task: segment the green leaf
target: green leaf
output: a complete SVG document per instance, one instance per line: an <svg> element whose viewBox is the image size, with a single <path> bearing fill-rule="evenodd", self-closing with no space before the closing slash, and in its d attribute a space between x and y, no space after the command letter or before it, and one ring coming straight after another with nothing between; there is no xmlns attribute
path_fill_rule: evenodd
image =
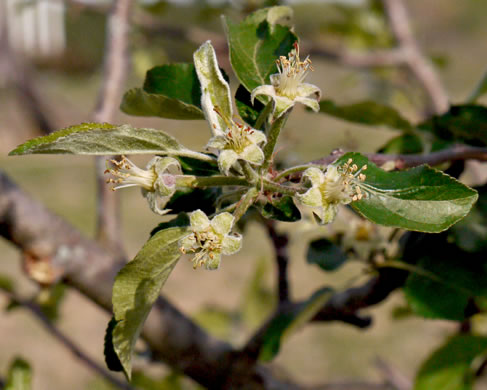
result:
<svg viewBox="0 0 487 390"><path fill-rule="evenodd" d="M379 168L365 157L357 153L347 153L333 164L340 165L351 159L360 168L367 164L367 170L362 172L367 176L364 182L358 182L362 190L367 195L361 200L352 202L351 206L362 215L373 222L383 225L431 233L436 233L445 230L468 214L478 197L477 192L442 172L425 165L402 171L387 172Z"/></svg>
<svg viewBox="0 0 487 390"><path fill-rule="evenodd" d="M280 347L288 337L302 326L312 319L328 300L332 293L332 289L324 288L315 293L306 301L302 303L298 310L294 310L291 312L284 312L273 318L266 331L263 338L263 343L260 350L259 359L266 362L270 361L276 356L280 349Z"/></svg>
<svg viewBox="0 0 487 390"><path fill-rule="evenodd" d="M117 322L113 316L109 322L105 333L104 342L104 355L106 364L109 370L118 372L123 371L123 367L115 351L112 338L113 337L112 333L117 323Z"/></svg>
<svg viewBox="0 0 487 390"><path fill-rule="evenodd" d="M251 126L254 127L257 120L260 114L265 107L257 98L254 102L254 105L251 104L251 94L243 85L239 85L239 86L236 92L235 99L236 106L239 114L244 121Z"/></svg>
<svg viewBox="0 0 487 390"><path fill-rule="evenodd" d="M131 371L131 358L134 346L153 304L159 295L161 289L181 255L178 242L187 232L187 228L171 228L157 232L152 236L137 255L134 260L128 263L118 274L115 280L112 298L114 317L117 322L112 333L113 346L123 367L126 376L130 379Z"/></svg>
<svg viewBox="0 0 487 390"><path fill-rule="evenodd" d="M11 155L40 154L74 154L97 155L128 154L160 154L180 156L195 154L183 146L173 137L159 130L144 128L135 128L129 125L123 125L117 126L109 124L87 123L67 128L42 137L35 138L19 146L8 154Z"/></svg>
<svg viewBox="0 0 487 390"><path fill-rule="evenodd" d="M322 100L320 103L320 112L336 117L343 120L364 125L373 126L377 126L382 125L405 131L411 131L413 128L409 121L404 118L393 108L389 106L383 105L373 101L365 101L348 105L337 105L331 100Z"/></svg>
<svg viewBox="0 0 487 390"><path fill-rule="evenodd" d="M179 156L178 159L181 165L182 170L184 174L188 175L203 176L209 176L221 174L218 167L217 160L202 161L202 160L189 157L183 157Z"/></svg>
<svg viewBox="0 0 487 390"><path fill-rule="evenodd" d="M240 23L235 23L228 19L224 18L224 23L226 27L227 38L230 51L230 62L239 80L249 92L261 85L270 84L269 76L277 71L275 61L281 56L286 56L292 50L294 42L298 40L297 36L286 26L281 23L288 24L292 11L287 7L274 7L260 10L250 15Z"/></svg>
<svg viewBox="0 0 487 390"><path fill-rule="evenodd" d="M309 246L306 257L309 264L316 264L321 268L326 271L332 271L337 269L347 260L347 256L341 249L341 248L326 238L322 238L317 240L312 241Z"/></svg>
<svg viewBox="0 0 487 390"><path fill-rule="evenodd" d="M464 105L451 106L448 112L442 115L434 116L427 121L417 126L419 129L432 133L441 140L453 143L464 143L476 146L483 146L487 145L487 108L479 105L470 104Z"/></svg>
<svg viewBox="0 0 487 390"><path fill-rule="evenodd" d="M154 116L172 119L204 119L204 115L201 109L201 87L193 64L185 63L179 64L168 64L156 67L148 71L146 77L143 89L139 88L132 89L126 92L122 100L121 106L121 110L129 115L144 116Z"/></svg>
<svg viewBox="0 0 487 390"><path fill-rule="evenodd" d="M261 211L262 216L268 219L272 219L287 222L293 222L297 221L301 219L301 214L299 210L296 206L292 197L288 196L283 196L283 197L273 201L265 204Z"/></svg>
<svg viewBox="0 0 487 390"><path fill-rule="evenodd" d="M487 338L478 336L468 335L457 335L448 340L449 341L437 350L424 362L417 375L414 386L414 390L472 390L475 377L472 364L476 357L484 355L487 351Z"/></svg>
<svg viewBox="0 0 487 390"><path fill-rule="evenodd" d="M147 93L142 88L133 88L125 93L120 106L120 110L129 115L135 116L158 117L185 120L204 119L203 111L195 105L189 104L177 99L173 99L163 95Z"/></svg>
<svg viewBox="0 0 487 390"><path fill-rule="evenodd" d="M473 103L485 94L487 93L487 70L479 82L474 90L467 100L468 103Z"/></svg>
<svg viewBox="0 0 487 390"><path fill-rule="evenodd" d="M32 385L32 374L30 364L26 361L20 358L16 358L10 366L7 377L7 382L5 386L5 390L30 390Z"/></svg>

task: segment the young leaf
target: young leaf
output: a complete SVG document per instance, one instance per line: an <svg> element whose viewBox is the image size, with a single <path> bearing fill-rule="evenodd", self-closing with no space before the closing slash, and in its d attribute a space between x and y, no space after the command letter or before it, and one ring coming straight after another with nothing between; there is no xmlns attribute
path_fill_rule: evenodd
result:
<svg viewBox="0 0 487 390"><path fill-rule="evenodd" d="M146 77L143 89L139 88L132 89L126 92L122 100L121 106L121 110L129 115L144 116L154 116L172 119L204 119L204 115L201 109L201 87L193 64L185 63L179 64L168 64L156 67L148 71Z"/></svg>
<svg viewBox="0 0 487 390"><path fill-rule="evenodd" d="M297 221L301 219L301 214L299 210L296 206L292 197L288 196L285 196L272 202L267 202L261 210L262 216L268 219L273 219L286 222L293 222Z"/></svg>
<svg viewBox="0 0 487 390"><path fill-rule="evenodd" d="M266 362L272 360L278 353L281 345L290 335L313 318L315 314L319 311L328 300L332 293L332 289L324 288L314 293L307 301L302 303L300 308L292 312L285 312L277 315L270 323L263 338L263 342L258 359Z"/></svg>
<svg viewBox="0 0 487 390"><path fill-rule="evenodd" d="M112 332L112 340L114 349L123 367L126 376L130 379L131 371L131 358L134 346L153 304L159 295L161 289L181 255L178 242L187 232L186 228L177 227L159 231L153 235L137 255L134 260L128 263L118 274L115 280L112 298L114 318L117 322Z"/></svg>
<svg viewBox="0 0 487 390"><path fill-rule="evenodd" d="M389 106L383 105L373 101L365 101L348 105L337 105L331 100L322 100L319 104L321 113L325 113L343 120L355 123L371 126L378 126L382 125L409 132L413 129L412 125L393 108Z"/></svg>
<svg viewBox="0 0 487 390"><path fill-rule="evenodd" d="M4 390L30 390L32 385L32 374L30 364L26 361L20 358L16 358L10 366L7 377L7 382Z"/></svg>
<svg viewBox="0 0 487 390"><path fill-rule="evenodd" d="M442 172L425 165L408 170L387 172L379 168L365 157L357 153L347 153L333 164L338 165L344 164L350 159L360 168L367 164L367 169L363 172L366 176L365 181L357 183L366 194L361 200L351 203L352 207L369 220L378 224L431 233L436 233L445 230L466 216L477 199L477 192Z"/></svg>
<svg viewBox="0 0 487 390"><path fill-rule="evenodd" d="M274 7L257 11L250 15L240 23L235 23L228 19L224 18L224 23L226 27L227 38L230 51L230 60L233 68L239 80L249 92L260 85L269 84L269 75L277 72L275 61L280 56L285 56L292 50L294 42L298 41L297 37L286 25L293 12L287 7Z"/></svg>
<svg viewBox="0 0 487 390"><path fill-rule="evenodd" d="M471 366L476 357L484 355L487 351L487 338L478 336L468 335L457 335L448 340L449 341L437 350L424 362L417 375L414 386L414 390L472 390L475 377Z"/></svg>
<svg viewBox="0 0 487 390"><path fill-rule="evenodd" d="M8 155L43 154L75 154L98 155L127 154L160 154L178 156L194 156L207 160L213 159L209 156L194 152L187 149L171 136L159 130L144 128L135 128L129 125L122 125L118 126L109 124L86 123L67 128L42 137L32 139L14 149Z"/></svg>
<svg viewBox="0 0 487 390"><path fill-rule="evenodd" d="M309 264L315 264L326 271L332 271L338 269L348 258L341 248L325 238L312 241L309 246L306 257Z"/></svg>

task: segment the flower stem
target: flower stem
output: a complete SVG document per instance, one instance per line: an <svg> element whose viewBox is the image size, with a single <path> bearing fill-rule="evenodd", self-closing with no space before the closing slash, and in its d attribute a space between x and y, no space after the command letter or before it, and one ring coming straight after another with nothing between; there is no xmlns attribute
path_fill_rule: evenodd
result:
<svg viewBox="0 0 487 390"><path fill-rule="evenodd" d="M294 187L286 186L267 180L263 180L262 185L264 190L281 193L281 194L293 196L299 193L307 191L305 190L307 189L300 187Z"/></svg>
<svg viewBox="0 0 487 390"><path fill-rule="evenodd" d="M223 186L244 186L249 187L253 185L247 179L243 177L221 176L202 176L182 175L176 177L176 187L188 187L195 188L200 187Z"/></svg>
<svg viewBox="0 0 487 390"><path fill-rule="evenodd" d="M275 181L279 181L281 179L291 175L291 174L303 171L311 167L315 167L318 168L323 169L323 165L311 164L306 164L304 165L299 165L285 170L278 174L274 179Z"/></svg>
<svg viewBox="0 0 487 390"><path fill-rule="evenodd" d="M245 193L237 204L237 206L233 214L235 218L235 222L239 220L246 212L250 206L254 203L259 194L259 191L254 187L252 188L251 188Z"/></svg>
<svg viewBox="0 0 487 390"><path fill-rule="evenodd" d="M270 113L272 109L274 104L272 100L269 101L269 102L261 112L258 117L255 123L254 128L260 130L261 130L264 123Z"/></svg>
<svg viewBox="0 0 487 390"><path fill-rule="evenodd" d="M267 135L267 142L265 145L263 150L264 154L264 162L261 167L261 173L265 172L271 163L272 162L274 150L277 143L278 138L282 128L286 122L290 112L291 112L291 108L288 111L278 118L274 120L271 126Z"/></svg>

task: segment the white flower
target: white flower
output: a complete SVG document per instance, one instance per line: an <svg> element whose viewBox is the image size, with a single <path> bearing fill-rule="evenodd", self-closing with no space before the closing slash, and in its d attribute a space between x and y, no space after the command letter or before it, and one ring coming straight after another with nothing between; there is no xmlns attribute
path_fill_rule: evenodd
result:
<svg viewBox="0 0 487 390"><path fill-rule="evenodd" d="M225 132L219 133L210 139L206 147L219 150L218 163L220 169L227 176L231 167L238 159L243 160L255 165L259 165L263 163L264 159L264 155L262 150L259 145L266 142L266 137L264 133L249 126L238 123L229 118L223 118L227 126ZM216 107L215 111L219 112Z"/></svg>
<svg viewBox="0 0 487 390"><path fill-rule="evenodd" d="M147 165L145 170L138 167L124 155L120 161L110 160L114 168L108 168L104 173L110 173L117 179L109 178L106 183L118 184L112 189L115 190L127 187L138 186L142 187L142 194L147 200L152 211L160 215L165 214L171 210L164 210L165 206L176 190L176 176L182 174L181 167L179 161L171 157L154 157Z"/></svg>
<svg viewBox="0 0 487 390"><path fill-rule="evenodd" d="M191 233L180 240L180 249L182 253L194 252L196 256L192 259L194 268L204 265L209 270L213 270L219 267L222 254L229 255L236 253L240 250L242 237L238 233L229 234L233 226L234 220L234 216L228 212L224 212L217 215L210 221L204 212L200 210L196 210L190 214L190 227Z"/></svg>
<svg viewBox="0 0 487 390"><path fill-rule="evenodd" d="M230 88L219 68L215 52L210 42L206 41L194 54L195 67L202 89L202 97L201 104L207 120L210 126L213 136L205 147L219 150L218 162L220 170L227 176L231 168L238 160L243 160L255 165L261 165L264 160L264 155L259 145L266 142L266 138L263 132L253 129L248 126L237 123L232 119L233 113Z"/></svg>
<svg viewBox="0 0 487 390"><path fill-rule="evenodd" d="M338 204L349 204L350 202L359 200L366 196L366 193L363 194L359 183L364 181L366 177L362 172L368 168L366 164L359 169L350 158L343 166L329 165L325 173L320 169L313 167L307 169L303 174L303 178L308 178L311 182L311 188L303 194L297 195L300 202L305 205L320 208L320 218L322 223L325 224L332 222L337 214Z"/></svg>
<svg viewBox="0 0 487 390"><path fill-rule="evenodd" d="M274 118L278 118L291 108L297 102L301 103L309 107L315 111L319 111L319 102L321 95L321 90L315 85L303 82L309 71L313 70L311 65L311 61L308 56L304 61L300 61L299 52L299 44L295 42L293 50L288 54L288 58L281 56L276 62L279 73L270 75L271 85L263 85L256 88L252 91L251 96L252 105L256 96L263 95L270 96L274 101ZM307 97L314 94L313 98Z"/></svg>

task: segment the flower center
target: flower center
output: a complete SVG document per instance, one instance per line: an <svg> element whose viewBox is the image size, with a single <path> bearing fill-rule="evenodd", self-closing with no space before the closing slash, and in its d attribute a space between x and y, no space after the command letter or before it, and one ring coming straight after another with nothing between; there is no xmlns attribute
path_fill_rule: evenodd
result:
<svg viewBox="0 0 487 390"><path fill-rule="evenodd" d="M276 62L279 74L278 80L274 86L278 93L291 99L294 100L298 94L298 88L309 72L313 70L312 63L308 56L304 61L301 61L299 55L299 46L296 41L294 44L294 49L288 54L288 58L281 56Z"/></svg>
<svg viewBox="0 0 487 390"><path fill-rule="evenodd" d="M226 135L229 148L234 149L237 153L241 153L251 142L247 137L255 132L251 127L232 121L232 126L230 126L228 131Z"/></svg>
<svg viewBox="0 0 487 390"><path fill-rule="evenodd" d="M222 250L222 237L215 233L211 227L210 227L205 230L201 231L194 231L192 235L188 238L195 243L189 248L181 247L180 250L184 255L188 250L192 252L197 252L192 260L194 268L201 266L205 263L206 257L209 257L212 261L214 258L216 253L220 253Z"/></svg>
<svg viewBox="0 0 487 390"><path fill-rule="evenodd" d="M111 189L116 190L122 188L134 186L140 186L148 191L154 191L154 184L157 178L157 176L153 168L148 170L145 170L138 167L123 155L121 161L113 160L109 160L113 164L113 168L106 169L104 173L109 173L115 177L107 179L107 183L112 183L117 185Z"/></svg>
<svg viewBox="0 0 487 390"><path fill-rule="evenodd" d="M359 184L365 180L366 176L361 172L367 169L367 165L365 165L359 170L357 165L353 163L352 159L349 159L346 163L339 167L333 166L329 166L325 174L325 180L320 186L320 190L323 200L331 204L336 204L340 203L347 204L353 201L359 200L366 196L366 193L363 194Z"/></svg>

